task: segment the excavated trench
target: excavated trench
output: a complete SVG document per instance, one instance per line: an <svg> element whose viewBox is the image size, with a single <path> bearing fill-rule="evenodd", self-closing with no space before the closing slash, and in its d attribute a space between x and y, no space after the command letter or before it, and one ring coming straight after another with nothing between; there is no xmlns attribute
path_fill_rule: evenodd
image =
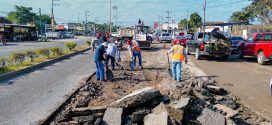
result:
<svg viewBox="0 0 272 125"><path fill-rule="evenodd" d="M238 99L230 93L222 88L216 86L217 83L213 80L206 80L197 77L186 68L182 71L184 82L178 83L170 78L167 71L167 63L163 54L165 53L165 49L160 49L159 45L155 44L156 49L145 51L143 51L144 70L129 71L129 62L125 60L127 55L124 51L122 54L122 58L124 61L119 64L122 66L114 70L115 80L110 82L97 82L93 76L74 94L70 98L67 102L63 105L48 119L42 124L59 125L96 125L105 124L105 115L108 110L107 108L114 107L114 104L120 99L138 90L148 87L152 87L152 89L156 90L161 94L157 94L152 98L137 97L137 100L131 105L119 106L122 110L120 121L122 125L130 125L135 124L142 125L145 123L149 123L148 121L152 117L146 117L157 112L167 112L167 124L178 125L180 124L193 125L205 124L208 120L210 122L222 120L225 124L237 124L242 125L257 124L268 121L240 103ZM181 108L173 108L173 102L177 102L181 100L186 104ZM215 119L206 117L204 116L215 115ZM119 115L114 113L111 115ZM183 101L187 99L189 101Z"/></svg>

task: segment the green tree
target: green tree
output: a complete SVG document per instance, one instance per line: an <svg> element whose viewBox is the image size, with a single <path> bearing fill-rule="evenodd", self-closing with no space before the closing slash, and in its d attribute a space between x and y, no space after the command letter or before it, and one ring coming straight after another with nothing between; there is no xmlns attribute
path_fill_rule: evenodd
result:
<svg viewBox="0 0 272 125"><path fill-rule="evenodd" d="M249 13L251 12L241 11L236 11L238 12L234 12L230 18L230 21L233 22L242 22L243 21L248 22L253 20L254 16L251 14Z"/></svg>
<svg viewBox="0 0 272 125"><path fill-rule="evenodd" d="M47 15L41 15L41 17L38 15L37 18L39 20L41 18L41 21L47 23L45 24L50 24L51 22L51 17Z"/></svg>
<svg viewBox="0 0 272 125"><path fill-rule="evenodd" d="M259 19L260 22L264 24L272 24L272 0L249 0L253 2L252 3L246 7L241 10L243 11L240 11L234 12L230 18L230 21L238 22L239 21L254 21L254 19Z"/></svg>
<svg viewBox="0 0 272 125"><path fill-rule="evenodd" d="M182 30L186 29L187 25L187 19L182 19L179 23L179 28Z"/></svg>
<svg viewBox="0 0 272 125"><path fill-rule="evenodd" d="M15 11L13 11L9 13L8 14L7 16L8 20L9 20L14 23L23 24L31 23L36 16L36 14L30 11L32 11L32 8L30 7L19 6L15 5Z"/></svg>
<svg viewBox="0 0 272 125"><path fill-rule="evenodd" d="M198 13L194 13L190 15L189 26L191 28L193 28L200 27L202 23L202 19L200 15Z"/></svg>

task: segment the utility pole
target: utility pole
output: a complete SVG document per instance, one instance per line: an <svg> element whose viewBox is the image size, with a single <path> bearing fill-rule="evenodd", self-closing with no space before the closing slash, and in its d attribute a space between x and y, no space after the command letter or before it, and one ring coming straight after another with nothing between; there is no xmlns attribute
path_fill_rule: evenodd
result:
<svg viewBox="0 0 272 125"><path fill-rule="evenodd" d="M91 11L85 11L85 34L87 37L87 33L88 23L88 17L91 15L87 14Z"/></svg>
<svg viewBox="0 0 272 125"><path fill-rule="evenodd" d="M79 18L79 14L78 12L78 16L77 29L77 35L79 35L79 31L78 30L80 26Z"/></svg>
<svg viewBox="0 0 272 125"><path fill-rule="evenodd" d="M95 17L94 26L94 31L96 31L96 24L98 21L98 17Z"/></svg>
<svg viewBox="0 0 272 125"><path fill-rule="evenodd" d="M112 19L112 4L111 6L112 2L111 4L112 1L110 0L110 20L109 24L110 22L109 27L109 31L111 34L112 27L112 23L111 25Z"/></svg>
<svg viewBox="0 0 272 125"><path fill-rule="evenodd" d="M55 4L55 1L60 1L58 0L52 0L52 4L51 13L52 11L51 18L51 25L53 32L55 29L54 24L55 26L54 21L55 20L54 13L54 6L59 6L59 4Z"/></svg>
<svg viewBox="0 0 272 125"><path fill-rule="evenodd" d="M205 23L206 19L206 0L204 0L204 4L203 9L204 13L203 18L203 40L205 40L205 27L206 21Z"/></svg>
<svg viewBox="0 0 272 125"><path fill-rule="evenodd" d="M41 15L41 8L39 8L39 23L40 35L42 35L42 28Z"/></svg>
<svg viewBox="0 0 272 125"><path fill-rule="evenodd" d="M189 15L188 16L189 12L187 9L187 14L186 27L186 32L188 33L189 28L188 27L189 19L188 21Z"/></svg>
<svg viewBox="0 0 272 125"><path fill-rule="evenodd" d="M118 26L118 12L117 11L118 7L119 6L115 5L113 7L114 14L113 18L115 21L115 26Z"/></svg>
<svg viewBox="0 0 272 125"><path fill-rule="evenodd" d="M158 19L159 28L161 28L163 24L163 16L159 15L157 15Z"/></svg>
<svg viewBox="0 0 272 125"><path fill-rule="evenodd" d="M168 23L167 21L168 25L167 30L169 30L169 25L171 17L170 16L171 11L168 10L167 12L166 10L167 16L166 18L168 19Z"/></svg>

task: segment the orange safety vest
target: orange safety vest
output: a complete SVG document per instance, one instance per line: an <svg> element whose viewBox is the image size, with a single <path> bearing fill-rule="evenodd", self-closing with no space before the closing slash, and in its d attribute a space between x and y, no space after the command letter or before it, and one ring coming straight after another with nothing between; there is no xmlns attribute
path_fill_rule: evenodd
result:
<svg viewBox="0 0 272 125"><path fill-rule="evenodd" d="M136 52L140 52L140 47L136 45L138 44L135 42L133 42L133 47Z"/></svg>
<svg viewBox="0 0 272 125"><path fill-rule="evenodd" d="M184 50L184 47L179 45L174 45L173 49L173 53L172 60L177 61L184 61L185 56L184 58L184 52L183 54Z"/></svg>

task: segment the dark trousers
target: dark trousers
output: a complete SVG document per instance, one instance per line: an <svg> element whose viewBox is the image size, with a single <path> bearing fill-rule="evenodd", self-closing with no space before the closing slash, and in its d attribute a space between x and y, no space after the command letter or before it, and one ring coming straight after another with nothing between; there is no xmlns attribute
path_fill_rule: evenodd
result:
<svg viewBox="0 0 272 125"><path fill-rule="evenodd" d="M107 60L106 63L107 67L108 65L109 60L111 60L112 71L113 69L114 71L115 63L115 57L113 57L109 55L107 55L106 60Z"/></svg>
<svg viewBox="0 0 272 125"><path fill-rule="evenodd" d="M141 52L137 53L134 53L133 51L133 55L134 67L136 66L136 58L138 57L139 62L139 66L142 67L142 59Z"/></svg>

